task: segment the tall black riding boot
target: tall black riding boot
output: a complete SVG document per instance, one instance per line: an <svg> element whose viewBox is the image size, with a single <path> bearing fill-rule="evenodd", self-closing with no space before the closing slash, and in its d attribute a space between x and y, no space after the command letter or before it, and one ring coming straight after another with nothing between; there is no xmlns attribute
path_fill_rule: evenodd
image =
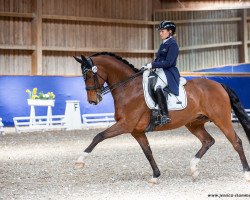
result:
<svg viewBox="0 0 250 200"><path fill-rule="evenodd" d="M162 125L170 122L172 120L169 117L168 107L167 104L166 99L161 88L159 88L161 87L157 88L155 92L157 100L157 102L160 108L162 115L160 119L159 119L157 123L158 125Z"/></svg>

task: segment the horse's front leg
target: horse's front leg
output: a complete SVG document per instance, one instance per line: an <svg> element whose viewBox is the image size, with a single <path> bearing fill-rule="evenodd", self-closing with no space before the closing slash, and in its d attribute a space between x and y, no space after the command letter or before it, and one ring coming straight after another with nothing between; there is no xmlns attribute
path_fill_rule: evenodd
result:
<svg viewBox="0 0 250 200"><path fill-rule="evenodd" d="M153 156L148 140L144 132L131 132L132 135L137 141L141 147L152 168L153 172L153 176L149 183L156 184L159 176L160 176L160 172L156 163Z"/></svg>
<svg viewBox="0 0 250 200"><path fill-rule="evenodd" d="M84 160L85 162L86 156L87 158L97 144L108 138L111 138L122 134L125 133L131 132L131 130L128 130L124 128L124 123L120 122L117 122L117 123L113 125L109 128L104 131L97 134L93 139L91 143L83 152L79 157L75 163L75 169L79 169L84 167L85 163Z"/></svg>

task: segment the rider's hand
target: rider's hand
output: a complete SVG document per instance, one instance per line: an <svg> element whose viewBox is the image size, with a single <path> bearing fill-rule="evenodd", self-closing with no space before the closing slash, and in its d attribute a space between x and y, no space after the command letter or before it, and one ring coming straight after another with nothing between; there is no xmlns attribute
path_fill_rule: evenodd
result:
<svg viewBox="0 0 250 200"><path fill-rule="evenodd" d="M150 63L146 64L148 65L143 66L144 69L150 70L152 68L152 64Z"/></svg>

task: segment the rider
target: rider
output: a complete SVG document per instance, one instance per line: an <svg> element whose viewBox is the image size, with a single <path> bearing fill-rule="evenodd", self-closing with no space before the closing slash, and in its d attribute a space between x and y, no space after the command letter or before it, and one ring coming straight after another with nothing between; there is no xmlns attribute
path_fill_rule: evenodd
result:
<svg viewBox="0 0 250 200"><path fill-rule="evenodd" d="M146 66L142 66L145 68L150 70L151 69L157 69L155 73L159 73L160 70L163 70L165 74L167 80L164 80L164 82L168 83L168 87L171 93L178 96L179 94L179 83L180 75L178 70L176 66L176 62L179 52L179 48L177 43L174 37L176 29L176 26L173 22L169 21L162 21L159 25L158 29L160 32L160 36L163 42L160 46L156 56L157 56L155 60L152 63L148 63ZM161 118L158 122L159 126L170 122L171 120L168 113L168 107L166 102L166 98L164 96L163 91L161 86L157 86L155 89L155 93L157 102L160 108L162 114ZM163 90L167 92L169 91Z"/></svg>

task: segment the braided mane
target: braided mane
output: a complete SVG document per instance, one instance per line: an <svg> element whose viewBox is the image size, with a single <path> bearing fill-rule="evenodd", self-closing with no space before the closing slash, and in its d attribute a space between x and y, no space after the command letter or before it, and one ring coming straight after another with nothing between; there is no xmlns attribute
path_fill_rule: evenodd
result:
<svg viewBox="0 0 250 200"><path fill-rule="evenodd" d="M126 60L119 56L113 53L107 52L99 52L101 53L97 53L90 56L91 57L93 57L103 55L107 55L113 57L127 65L135 72L137 72L140 70L136 68L135 69L134 65L133 65Z"/></svg>

